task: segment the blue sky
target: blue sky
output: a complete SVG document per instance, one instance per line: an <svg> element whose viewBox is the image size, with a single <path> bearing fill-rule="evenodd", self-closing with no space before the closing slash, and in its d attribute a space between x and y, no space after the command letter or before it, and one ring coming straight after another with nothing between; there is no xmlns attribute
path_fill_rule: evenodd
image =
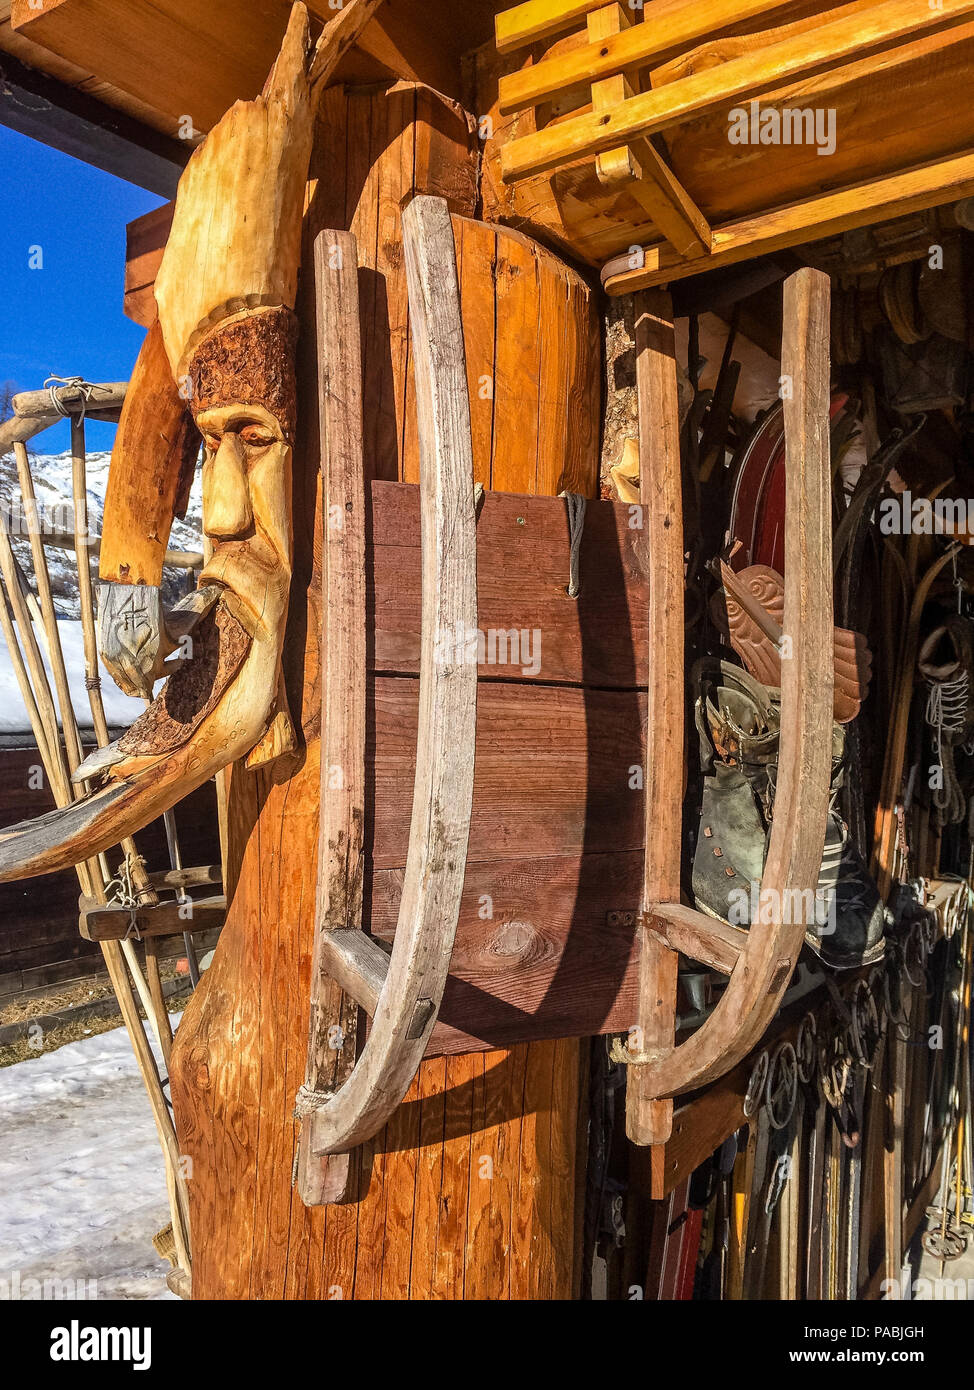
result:
<svg viewBox="0 0 974 1390"><path fill-rule="evenodd" d="M125 317L122 309L126 223L162 204L159 197L0 126L0 383L12 381L19 390L41 388L47 375L83 375L92 381L128 379L145 331ZM68 447L68 428L65 422L37 436L30 447L38 452L60 452ZM89 448L110 448L114 426L92 422L88 427ZM31 247L41 248L42 269L30 269Z"/></svg>

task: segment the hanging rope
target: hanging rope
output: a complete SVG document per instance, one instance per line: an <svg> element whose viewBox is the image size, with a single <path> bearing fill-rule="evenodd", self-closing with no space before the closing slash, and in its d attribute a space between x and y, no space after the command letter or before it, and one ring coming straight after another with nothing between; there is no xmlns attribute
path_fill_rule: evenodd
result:
<svg viewBox="0 0 974 1390"><path fill-rule="evenodd" d="M587 500L585 496L567 491L559 494L565 498L568 512L570 541L569 582L566 591L570 598L577 598L580 592L580 551L584 529Z"/></svg>
<svg viewBox="0 0 974 1390"><path fill-rule="evenodd" d="M965 671L953 680L929 682L925 717L934 734L934 750L941 772L941 786L933 789L932 800L944 824L955 824L963 820L966 809L965 800L960 788L954 765L954 745L964 726L969 696L969 674Z"/></svg>

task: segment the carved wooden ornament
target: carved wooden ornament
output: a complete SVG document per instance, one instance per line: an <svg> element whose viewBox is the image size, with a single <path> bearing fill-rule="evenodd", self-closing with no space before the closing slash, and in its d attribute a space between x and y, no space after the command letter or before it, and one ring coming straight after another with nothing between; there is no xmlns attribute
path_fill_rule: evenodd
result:
<svg viewBox="0 0 974 1390"><path fill-rule="evenodd" d="M55 871L98 853L150 822L229 763L248 755L249 766L294 744L279 672L291 577L291 456L295 427L295 303L303 207L314 123L310 71L335 31L327 25L315 55L311 54L307 9L295 3L281 49L262 94L252 102L237 102L195 151L180 181L172 230L156 285L160 331L174 381L188 403L203 444L203 524L212 552L199 578L200 590L217 590L215 604L200 604L200 618L161 692L138 721L112 748L99 750L77 775L106 774L108 784L76 804L0 833L0 880ZM370 6L348 6L333 22L345 34Z"/></svg>
<svg viewBox="0 0 974 1390"><path fill-rule="evenodd" d="M781 627L784 611L784 578L767 565L754 565L735 573L724 561L720 567L726 603L726 622L731 644L751 674L765 685L774 688L781 686L781 641L784 635ZM843 628L834 627L834 718L839 723L846 724L856 717L867 692L871 674L872 655L863 635Z"/></svg>

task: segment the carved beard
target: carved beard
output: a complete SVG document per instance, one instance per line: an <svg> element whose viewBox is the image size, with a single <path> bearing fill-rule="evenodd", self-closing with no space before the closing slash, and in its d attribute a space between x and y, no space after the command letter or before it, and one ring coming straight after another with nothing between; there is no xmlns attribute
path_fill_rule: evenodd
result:
<svg viewBox="0 0 974 1390"><path fill-rule="evenodd" d="M216 419L235 437L247 500L239 534L213 536L213 553L199 579L199 588L220 587L219 598L195 630L193 657L182 661L144 714L116 744L85 761L108 773L108 785L69 806L0 831L0 882L56 871L90 858L144 827L225 766L253 752L273 723L290 726L281 690L280 663L291 575L291 444L294 428L294 316L287 309L253 313L216 329L197 349L189 370L194 382L194 416L202 426ZM267 431L269 442L245 443L246 428ZM204 499L204 530L209 532Z"/></svg>

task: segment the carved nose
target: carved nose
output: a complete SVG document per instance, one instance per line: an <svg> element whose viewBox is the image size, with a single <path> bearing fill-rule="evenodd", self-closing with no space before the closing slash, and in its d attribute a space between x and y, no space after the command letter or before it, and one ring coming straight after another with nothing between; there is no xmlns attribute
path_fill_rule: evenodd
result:
<svg viewBox="0 0 974 1390"><path fill-rule="evenodd" d="M225 539L243 535L250 530L253 521L244 459L239 439L234 434L226 434L217 451L204 469L203 488L203 524L205 533L212 538Z"/></svg>

